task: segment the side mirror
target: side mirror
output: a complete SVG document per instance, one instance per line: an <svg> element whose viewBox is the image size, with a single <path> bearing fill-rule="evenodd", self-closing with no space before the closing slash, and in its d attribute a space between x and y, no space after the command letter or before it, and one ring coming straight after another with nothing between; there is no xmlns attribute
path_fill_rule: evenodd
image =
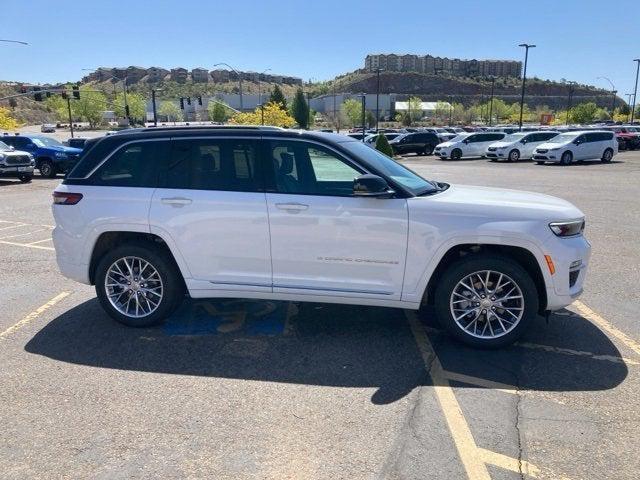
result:
<svg viewBox="0 0 640 480"><path fill-rule="evenodd" d="M376 197L389 196L395 192L390 191L388 184L385 179L384 179L379 176L371 174L364 174L354 179L353 188L353 196L372 197Z"/></svg>
<svg viewBox="0 0 640 480"><path fill-rule="evenodd" d="M580 145L582 142L581 140L577 139L572 142L576 145Z"/></svg>
<svg viewBox="0 0 640 480"><path fill-rule="evenodd" d="M525 144L527 143L527 140L526 139L522 139L520 143Z"/></svg>
<svg viewBox="0 0 640 480"><path fill-rule="evenodd" d="M463 140L464 145L465 144L469 144L471 142L468 140Z"/></svg>

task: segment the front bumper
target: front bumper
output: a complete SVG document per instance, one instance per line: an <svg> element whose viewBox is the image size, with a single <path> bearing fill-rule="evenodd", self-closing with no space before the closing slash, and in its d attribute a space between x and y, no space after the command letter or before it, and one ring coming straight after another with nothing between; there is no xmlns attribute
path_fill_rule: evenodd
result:
<svg viewBox="0 0 640 480"><path fill-rule="evenodd" d="M549 151L544 153L534 152L532 159L535 161L558 162L560 162L562 156L560 151Z"/></svg>
<svg viewBox="0 0 640 480"><path fill-rule="evenodd" d="M487 151L483 154L486 158L495 159L506 159L507 155L506 151Z"/></svg>
<svg viewBox="0 0 640 480"><path fill-rule="evenodd" d="M0 165L0 176L11 177L23 175L33 175L34 169L33 165L12 165L8 166L4 165Z"/></svg>
<svg viewBox="0 0 640 480"><path fill-rule="evenodd" d="M561 238L553 235L545 242L544 247L545 254L550 256L555 267L555 272L551 277L551 282L547 282L546 290L547 294L547 310L558 310L569 305L582 293L591 254L591 245L583 235L569 238Z"/></svg>

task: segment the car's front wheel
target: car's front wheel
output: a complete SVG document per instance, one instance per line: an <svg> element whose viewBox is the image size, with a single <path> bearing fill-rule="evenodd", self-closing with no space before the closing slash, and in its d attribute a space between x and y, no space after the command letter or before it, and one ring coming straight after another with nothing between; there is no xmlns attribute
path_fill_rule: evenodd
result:
<svg viewBox="0 0 640 480"><path fill-rule="evenodd" d="M495 348L513 343L520 337L538 313L538 293L534 282L526 270L517 263L505 257L490 255L478 255L468 258L462 259L449 267L440 280L435 293L435 311L442 326L457 339L465 343L476 347Z"/></svg>
<svg viewBox="0 0 640 480"><path fill-rule="evenodd" d="M569 151L565 151L562 155L561 157L560 164L564 166L567 166L571 164L573 160L573 156L571 152Z"/></svg>
<svg viewBox="0 0 640 480"><path fill-rule="evenodd" d="M49 160L42 160L40 163L38 168L40 172L41 176L45 177L46 178L54 178L56 174L54 165L52 164L54 163Z"/></svg>
<svg viewBox="0 0 640 480"><path fill-rule="evenodd" d="M183 284L180 273L169 254L152 244L139 244L135 243L120 246L105 254L97 265L95 279L96 292L102 306L112 318L126 325L136 327L147 327L165 320L177 307L184 296Z"/></svg>
<svg viewBox="0 0 640 480"><path fill-rule="evenodd" d="M513 162L518 161L520 158L520 154L519 150L515 149L514 149L510 151L508 157L508 161Z"/></svg>
<svg viewBox="0 0 640 480"><path fill-rule="evenodd" d="M462 157L462 152L460 149L456 148L454 149L453 149L450 156L451 158L451 160L460 160Z"/></svg>

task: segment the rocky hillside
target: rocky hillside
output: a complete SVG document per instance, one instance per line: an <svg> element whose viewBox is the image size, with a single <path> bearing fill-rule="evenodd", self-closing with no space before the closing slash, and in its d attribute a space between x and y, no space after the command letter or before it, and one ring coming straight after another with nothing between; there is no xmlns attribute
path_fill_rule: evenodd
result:
<svg viewBox="0 0 640 480"><path fill-rule="evenodd" d="M468 105L478 102L484 94L485 98L490 94L491 84L490 80L465 77L451 77L410 72L380 72L380 92L385 93L394 93L419 96L424 101L435 101L442 100L459 102ZM531 107L546 105L554 109L566 108L569 91L569 84L532 78L527 80L527 85L525 101ZM334 79L336 91L353 93L375 93L377 85L376 73L358 71ZM612 101L611 92L587 85L573 85L574 103L593 101L601 107L610 108ZM521 89L521 81L517 79L497 78L495 84L494 95L509 103L519 102ZM619 105L624 101L619 98L615 101Z"/></svg>

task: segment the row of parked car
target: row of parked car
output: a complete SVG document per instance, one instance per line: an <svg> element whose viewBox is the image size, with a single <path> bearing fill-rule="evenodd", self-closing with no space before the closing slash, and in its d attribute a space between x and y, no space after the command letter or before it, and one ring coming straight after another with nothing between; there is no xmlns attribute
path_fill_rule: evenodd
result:
<svg viewBox="0 0 640 480"><path fill-rule="evenodd" d="M615 129L624 128L615 126L592 129L565 127L552 130L539 127L524 127L521 132L517 127L495 127L480 131L468 132L461 128L455 135L447 129L444 133L437 128L426 128L413 131L383 131L366 136L363 141L373 147L379 135L384 135L389 141L395 155L414 153L418 155L427 155L434 154L444 160L456 160L473 157L486 158L493 161L517 161L522 159L533 160L540 164L548 163L559 163L566 165L575 161L594 160L610 162L620 149L620 140ZM640 127L637 138L640 144ZM631 136L631 129L637 127L627 127Z"/></svg>
<svg viewBox="0 0 640 480"><path fill-rule="evenodd" d="M83 149L76 146L66 145L55 139L47 136L26 134L15 135L5 134L0 137L0 178L16 178L25 183L30 182L34 174L34 170L38 169L42 177L52 178L61 173L67 173L77 162ZM85 139L78 139L72 142L73 145L80 145L84 144Z"/></svg>

